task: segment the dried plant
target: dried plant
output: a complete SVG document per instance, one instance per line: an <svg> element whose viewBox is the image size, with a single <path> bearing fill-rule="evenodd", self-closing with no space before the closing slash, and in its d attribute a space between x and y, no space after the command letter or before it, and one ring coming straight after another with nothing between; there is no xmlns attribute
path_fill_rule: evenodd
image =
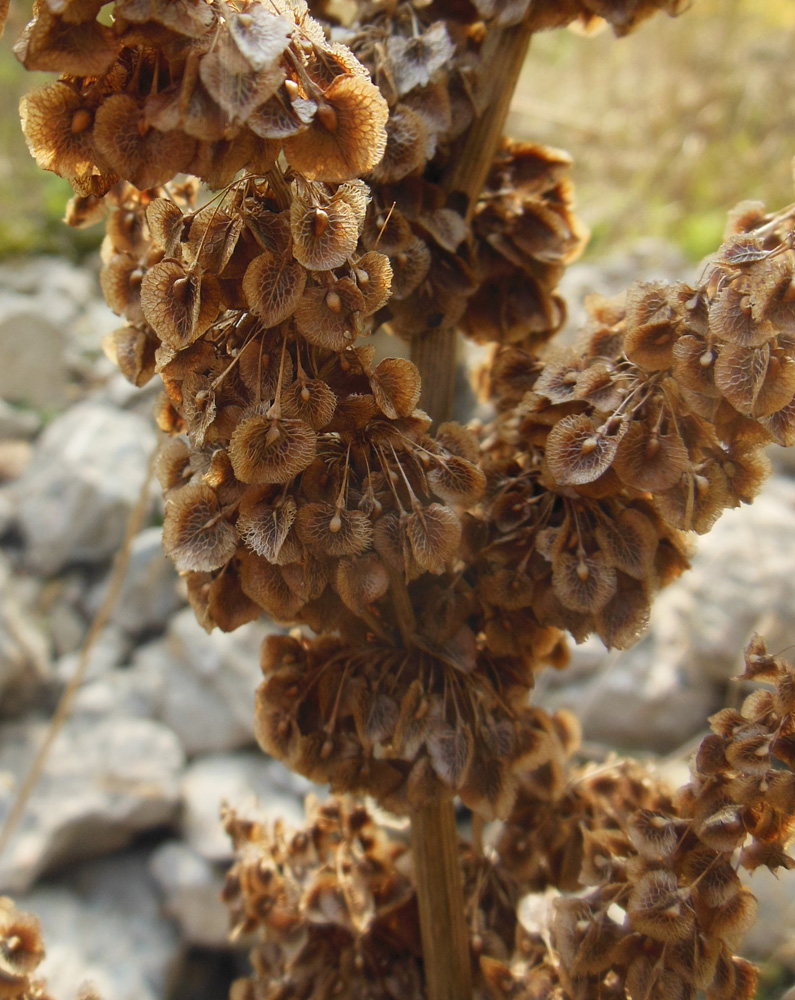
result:
<svg viewBox="0 0 795 1000"><path fill-rule="evenodd" d="M156 469L167 501L163 537L202 625L229 631L261 615L303 629L266 640L255 713L259 743L287 766L345 796L369 795L382 808L412 817L413 857L349 797L311 806L306 830L293 833L229 813L225 819L239 855L225 888L236 936L257 933L252 978L234 984L232 998L429 997L689 998L704 989L709 1000L752 997L756 972L734 953L754 917L754 902L734 868L793 867L786 849L793 819L793 669L752 643L745 678L773 685L713 718L687 787L673 797L636 763L595 770L570 765L579 740L575 718L531 704L535 672L567 664L567 634L625 648L643 631L654 594L688 567L688 531L706 532L724 509L752 501L768 471L763 446L795 442L794 208L770 215L755 203L739 207L696 284L637 283L619 300L594 299L576 347L565 352L548 344L566 316L555 287L587 236L574 214L566 153L498 138L514 79L533 31L605 19L622 35L655 11L680 12L677 0L362 2L342 21L333 3L292 0L116 0L108 19L102 0L36 0L33 18L14 48L25 67L61 74L21 104L26 139L38 163L72 181L68 221L87 226L108 210L101 281L108 303L125 321L104 346L135 386L160 375L164 388L156 420L168 437ZM455 330L494 348L480 382L494 419L470 428L447 420ZM516 913L521 896L551 887L561 892L550 927L524 927ZM383 326L411 343L412 360L377 357L370 336ZM458 840L451 816L456 796L478 819L472 845ZM504 820L493 854L483 855L479 823ZM433 921L450 921L441 945Z"/></svg>

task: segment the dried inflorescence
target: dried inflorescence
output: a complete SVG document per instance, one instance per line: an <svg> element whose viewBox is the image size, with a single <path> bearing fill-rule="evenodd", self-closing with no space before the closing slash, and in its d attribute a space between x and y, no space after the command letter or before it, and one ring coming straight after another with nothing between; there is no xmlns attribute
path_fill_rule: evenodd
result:
<svg viewBox="0 0 795 1000"><path fill-rule="evenodd" d="M786 446L795 440L795 329L791 307L794 258L790 237L792 210L768 217L758 208L735 214L724 246L707 261L697 286L652 282L634 285L623 300L592 300L589 305L591 318L574 349L541 356L526 347L501 347L491 371L491 391L502 413L483 441L488 483L486 517L491 526L491 544L482 557L495 605L518 633L521 617L567 629L579 639L595 630L609 646L629 645L646 624L651 596L687 565L683 531L707 532L724 509L752 501L769 470L762 448L773 441ZM528 596L520 607L509 586Z"/></svg>
<svg viewBox="0 0 795 1000"><path fill-rule="evenodd" d="M795 824L795 667L767 653L763 640L756 636L746 651L745 681L766 683L748 696L740 710L724 709L710 720L712 729L693 758L691 782L672 795L654 773L634 761L572 767L570 761L578 746L577 725L566 713L535 720L546 735L548 750L515 772L516 800L489 849L473 851L463 840L460 847L475 996L499 999L530 995L569 1000L687 997L704 991L708 1000L740 1000L754 996L757 971L736 953L755 916L756 902L736 870L794 868L795 860L785 851ZM238 859L227 880L226 895L236 935L256 931L260 938L253 954L256 977L235 987L248 997L255 987L276 998L276 981L342 983L350 996L420 996L416 905L404 844L388 841L364 811L343 800L330 800L324 805L310 804L309 826L296 834L226 815ZM552 898L551 937L538 922L528 921L522 899L539 901ZM392 973L401 968L407 978L399 988L376 957L388 934L395 934Z"/></svg>
<svg viewBox="0 0 795 1000"><path fill-rule="evenodd" d="M49 1000L43 981L34 978L36 970L44 957L44 947L39 921L31 914L18 910L10 897L0 897L0 996L5 1000Z"/></svg>
<svg viewBox="0 0 795 1000"><path fill-rule="evenodd" d="M421 954L416 899L408 868L406 844L390 840L365 809L343 799L309 803L307 827L291 832L278 823L273 828L228 811L224 822L235 846L237 859L227 875L222 897L230 907L233 938L257 935L251 955L254 977L233 983L231 1000L275 1000L289 996L332 995L380 1000L422 1000Z"/></svg>
<svg viewBox="0 0 795 1000"><path fill-rule="evenodd" d="M645 282L617 300L592 299L589 322L571 352L547 346L566 317L557 282L584 245L585 233L574 214L568 155L552 148L504 142L478 199L457 189L457 161L493 97L492 62L509 33L607 19L620 35L657 9L677 14L680 0L606 0L359 3L354 11L301 0L115 0L110 18L102 0L39 0L15 51L25 65L61 76L23 101L22 120L33 156L75 187L67 218L84 226L110 208L100 276L105 298L124 321L104 345L131 383L164 382L156 420L168 437L156 468L167 501L163 538L202 625L230 630L261 615L304 629L266 640L256 710L257 737L267 752L337 792L367 793L395 812L412 812L456 795L481 818L507 820L492 853L461 849L477 996L688 998L704 988L710 1000L749 996L754 974L732 953L754 910L730 865L736 851L745 867L786 867L791 814L792 669L755 649L746 674L773 682L775 694L754 694L740 713L720 713L699 754L690 788L673 800L635 765L594 773L568 770L579 740L574 719L529 705L536 670L568 660L564 632L626 647L645 626L653 593L687 568L687 531L706 532L724 508L752 500L767 470L762 445L795 442L795 308L792 209L769 217L759 205L742 205L695 286ZM335 802L312 810L309 829L295 836L227 816L240 858L226 885L237 934L258 932L254 978L235 985L232 998L305 996L420 997L423 993L414 893L403 846L388 842L363 809ZM495 349L485 384L495 419L476 431L451 422L435 426L420 407L420 371L406 358L378 358L369 338L381 325L413 341L454 327ZM559 902L551 940L516 926L518 896L552 888L580 895ZM207 201L196 179L217 192Z"/></svg>

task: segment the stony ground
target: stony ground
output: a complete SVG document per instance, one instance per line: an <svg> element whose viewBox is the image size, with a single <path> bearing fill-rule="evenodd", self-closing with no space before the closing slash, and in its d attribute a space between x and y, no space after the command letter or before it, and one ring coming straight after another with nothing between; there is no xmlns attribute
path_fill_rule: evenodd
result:
<svg viewBox="0 0 795 1000"><path fill-rule="evenodd" d="M230 849L218 821L219 804L257 802L270 814L298 823L308 785L259 753L253 739L253 693L258 681L258 646L269 625L254 623L231 635L205 634L194 621L179 581L159 547L160 500L152 489L145 527L136 537L122 595L90 658L86 677L10 846L0 860L0 886L41 917L48 946L45 973L56 996L70 999L81 981L90 976L106 1000L219 1000L245 956L226 945L226 912L217 897ZM117 374L98 348L102 337L119 324L100 301L95 273L54 258L0 265L0 805L0 820L7 813L64 685L76 668L81 647L107 587L113 558L140 493L156 438L150 415L157 388L133 389ZM754 507L730 512L699 545L692 572L659 598L650 631L632 651L607 654L597 641L580 646L567 672L542 675L537 694L540 704L572 707L582 719L588 749L601 758L615 748L657 758L677 784L686 779L686 761L711 712L742 697L734 682L744 643L754 629L765 633L773 650L795 642L795 609L790 594L795 552L795 485L782 463ZM795 893L792 879L755 876L751 883L763 907L746 949L775 960L795 979ZM642 245L633 255L571 269L566 286L574 301L590 290L618 290L632 276L682 276L683 264L668 250Z"/></svg>

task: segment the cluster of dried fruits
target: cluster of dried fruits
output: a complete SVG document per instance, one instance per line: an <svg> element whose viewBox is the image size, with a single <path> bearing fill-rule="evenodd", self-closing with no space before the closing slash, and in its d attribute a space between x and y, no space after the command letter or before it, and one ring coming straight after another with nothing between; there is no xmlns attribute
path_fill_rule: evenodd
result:
<svg viewBox="0 0 795 1000"><path fill-rule="evenodd" d="M638 284L620 301L595 300L577 348L553 354L545 345L566 316L556 283L585 240L573 211L567 156L552 148L506 143L498 150L479 199L456 189L457 163L489 101L493 59L506 35L604 17L621 33L655 10L678 11L679 0L363 2L343 24L334 5L293 0L116 0L109 19L104 0L39 0L15 51L27 67L62 74L22 103L27 142L40 164L69 178L76 191L68 218L84 225L110 207L101 278L106 299L125 322L106 347L134 385L160 375L165 389L156 418L169 437L157 464L167 503L163 537L204 627L230 630L263 614L316 632L269 638L255 716L260 744L291 767L342 792L369 793L389 809L405 813L456 795L482 818L511 817L499 849L502 869L471 858L473 951L483 956L481 989L500 997L511 992L515 894L504 885L598 886L594 895L560 907L554 933L560 968L528 937L523 977L536 962L535 995L593 996L688 996L710 982L714 1000L726 998L731 968L742 997L748 975L729 956L748 906L746 893L703 894L731 850L706 839L743 776L739 747L788 746L780 705L744 721L726 719L710 758L716 768L679 808L632 773L568 784L566 761L578 743L574 723L528 704L536 668L566 665L564 630L624 647L644 627L652 594L687 567L685 531L706 531L724 508L752 499L766 471L761 445L795 441L795 322L791 217L747 205L733 217L726 242L695 285ZM396 917L412 900L398 857L363 812L335 806L315 813L310 831L290 841L230 817L230 830L244 854L228 884L241 932L259 927L282 938L256 952L259 985L302 974L321 996L345 940L350 995L370 995L364 981L392 954L410 956L384 974L375 996L411 996L419 991L416 942L396 939ZM381 325L415 341L453 325L495 350L486 385L495 420L482 429L432 421L420 408L419 370L405 358L377 359L369 336ZM768 823L750 797L740 826L758 839L744 857L781 866L792 802ZM180 173L192 174L217 192L207 200ZM690 945L695 948L690 980L681 971ZM607 910L621 905L629 923L619 926ZM714 852L697 872L688 858ZM739 774L727 777L718 750Z"/></svg>
<svg viewBox="0 0 795 1000"><path fill-rule="evenodd" d="M572 767L569 760L577 747L576 724L564 713L545 718L547 754L520 775L517 798L490 851L475 854L462 842L460 848L476 995L497 1000L522 996L582 1000L596 996L644 998L693 997L702 989L710 1000L750 1000L756 990L757 970L733 954L755 918L756 904L751 891L742 885L736 868L793 869L795 862L784 850L795 824L795 668L769 654L757 636L746 650L746 670L740 679L769 685L752 691L739 710L725 708L710 720L713 733L704 739L693 763L691 781L673 796L643 766L630 762ZM228 876L226 892L237 933L256 931L260 940L251 956L267 998L283 996L277 983L320 982L349 996L422 997L417 974L418 932L412 883L405 876L405 847L400 840L389 842L363 809L332 799L321 807L311 806L308 828L291 834L231 814L227 820L239 859ZM549 938L542 926L522 918L522 897L557 889ZM251 996L252 982L246 979L236 986L235 1000ZM392 964L380 962L380 948L391 948Z"/></svg>
<svg viewBox="0 0 795 1000"><path fill-rule="evenodd" d="M6 1000L49 1000L44 983L35 978L35 973L44 956L44 948L39 920L31 914L18 910L9 897L0 897L0 995Z"/></svg>

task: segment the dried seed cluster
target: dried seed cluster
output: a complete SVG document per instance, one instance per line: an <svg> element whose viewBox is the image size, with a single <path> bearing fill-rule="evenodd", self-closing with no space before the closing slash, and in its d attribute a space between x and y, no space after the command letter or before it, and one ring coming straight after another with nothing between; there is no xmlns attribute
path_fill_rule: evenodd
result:
<svg viewBox="0 0 795 1000"><path fill-rule="evenodd" d="M407 847L389 840L363 807L352 805L349 801L332 799L323 804L309 803L307 827L295 833L278 826L271 831L256 821L228 813L224 822L236 848L237 861L227 874L223 897L229 906L233 938L257 933L257 942L250 954L255 977L234 982L230 1000L283 1000L297 996L342 996L366 1000L420 1000L424 995L421 978L420 941L415 895L406 865Z"/></svg>
<svg viewBox="0 0 795 1000"><path fill-rule="evenodd" d="M724 509L752 501L769 469L761 448L772 441L785 445L795 442L795 329L791 209L769 217L757 206L735 212L725 244L707 263L697 287L659 282L635 284L623 300L592 300L589 321L574 349L541 356L526 348L502 347L491 370L491 390L502 412L482 443L487 481L485 516L491 527L490 545L481 552L481 565L507 646L516 649L526 621L568 629L578 639L595 630L609 646L628 646L646 624L651 596L687 566L682 531L706 532Z"/></svg>
<svg viewBox="0 0 795 1000"><path fill-rule="evenodd" d="M44 948L39 921L31 914L18 910L10 898L0 896L0 996L5 1000L49 1000L44 983L33 977L44 956Z"/></svg>
<svg viewBox="0 0 795 1000"><path fill-rule="evenodd" d="M235 3L189 0L118 0L113 5L111 25L105 15L98 19L105 0L36 0L33 18L14 47L27 69L58 72L61 78L24 98L20 112L29 147L41 166L68 178L79 196L102 197L122 178L142 189L157 187L181 172L195 175L214 188L224 187L242 168L260 174L271 168L282 150L289 163L308 179L336 184L368 172L380 160L385 148L387 104L346 47L330 42L301 0L263 4L255 0Z"/></svg>
<svg viewBox="0 0 795 1000"><path fill-rule="evenodd" d="M690 782L672 796L648 769L633 761L572 767L579 737L575 720L566 713L536 716L536 725L545 735L546 749L515 775L515 801L490 850L474 852L462 841L460 849L476 998L584 1000L599 996L622 1000L695 1000L751 1000L758 972L735 952L755 919L756 901L737 875L738 868L793 869L795 861L786 851L795 820L795 667L769 654L759 636L746 649L744 681L765 684L748 695L740 711L725 708L710 720L712 729L694 757ZM284 984L312 983L356 997L422 997L416 906L403 843L390 843L362 809L334 798L321 807L310 803L310 825L295 835L229 814L226 820L239 857L228 878L226 891L236 935L256 931L260 940L252 955L257 978L238 983L239 1000L264 987L268 998L286 996ZM544 924L522 917L521 897L557 890L549 935ZM391 949L392 964L380 962L381 946Z"/></svg>
<svg viewBox="0 0 795 1000"><path fill-rule="evenodd" d="M533 30L604 18L621 34L657 9L677 14L680 0L445 0L358 4L342 24L337 5L287 0L115 0L109 17L104 0L39 0L15 51L27 67L61 74L22 103L25 132L36 161L72 181L71 223L88 224L110 207L101 278L105 297L125 323L104 345L131 382L164 381L157 422L169 436L157 469L167 501L163 538L203 626L230 630L260 615L312 629L266 640L256 710L258 741L275 757L338 792L366 793L398 813L456 795L482 817L507 819L492 855L462 850L478 997L679 1000L706 989L708 1000L751 996L754 970L732 953L754 913L731 864L791 868L793 669L752 646L745 678L770 682L737 712L721 712L697 756L690 787L673 800L632 764L595 774L568 770L579 739L575 720L528 705L536 668L566 665L565 629L579 640L595 630L609 646L627 646L645 624L652 595L688 565L684 531L706 532L723 509L752 500L766 472L761 446L795 441L795 255L791 209L770 217L757 205L741 205L697 285L636 284L621 301L595 300L576 350L553 353L546 344L566 316L555 286L586 236L574 215L566 154L530 144L503 144L477 205L467 204L450 179L471 127L490 102L491 59L503 35L523 22ZM334 802L312 808L308 829L295 835L227 815L239 859L226 884L236 934L258 933L253 977L234 986L233 1000L303 996L422 997L415 898L403 846L390 843L362 808ZM486 384L497 418L478 432L447 422L430 433L415 365L402 359L377 360L368 336L381 324L409 338L451 325L496 348ZM559 902L551 939L516 925L518 896L551 887L581 895ZM196 177L218 193L203 203Z"/></svg>
<svg viewBox="0 0 795 1000"><path fill-rule="evenodd" d="M752 691L739 710L724 709L710 720L712 734L704 739L693 761L691 782L671 797L643 769L631 763L605 769L591 767L553 783L545 770L522 779L517 802L496 846L502 864L524 891L541 892L549 886L579 894L557 900L551 939L558 956L562 991L556 995L585 1000L596 995L620 998L692 998L704 990L708 1000L742 1000L755 995L757 972L751 964L733 954L755 919L756 900L738 877L737 868L793 869L795 861L786 851L795 823L795 668L768 653L761 637L755 637L746 651L743 681L763 682L770 687ZM489 969L494 982L501 976L506 988L492 995L511 997L520 985L549 973L532 970L515 958L513 973L506 964Z"/></svg>

